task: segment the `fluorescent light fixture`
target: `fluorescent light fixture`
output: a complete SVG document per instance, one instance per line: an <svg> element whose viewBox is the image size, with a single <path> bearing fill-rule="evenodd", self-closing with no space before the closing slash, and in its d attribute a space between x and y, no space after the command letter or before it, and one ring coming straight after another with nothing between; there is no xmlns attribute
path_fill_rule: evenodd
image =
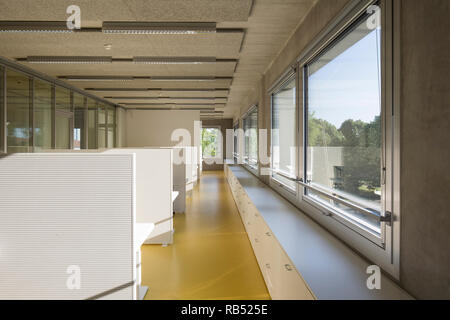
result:
<svg viewBox="0 0 450 320"><path fill-rule="evenodd" d="M218 93L229 94L229 90L227 89L204 88L149 88L84 88L84 90L88 91L111 92L117 91L124 92L140 92L151 91L174 92L200 92L198 93L205 92L213 92ZM58 77L63 79L66 77Z"/></svg>
<svg viewBox="0 0 450 320"><path fill-rule="evenodd" d="M108 22L103 22L102 30L104 33L125 34L179 34L186 35L193 34L216 33L216 23L202 22L112 22Z"/></svg>
<svg viewBox="0 0 450 320"><path fill-rule="evenodd" d="M228 80L232 80L232 77L213 77L206 76L204 77L200 76L196 77L172 76L157 76L153 77L137 76L59 76L58 78L67 80L72 81L126 81L139 80L162 81L167 81L171 82L182 81L205 81ZM201 89L197 89L193 91L201 91ZM180 89L176 89L173 91L180 91ZM160 90L167 90L165 89L157 89ZM150 88L146 90L151 90Z"/></svg>
<svg viewBox="0 0 450 320"><path fill-rule="evenodd" d="M59 79L69 81L133 81L135 77L127 76L78 76L60 76Z"/></svg>
<svg viewBox="0 0 450 320"><path fill-rule="evenodd" d="M69 29L66 22L56 21L0 21L0 32L61 32L63 33L74 32L74 30Z"/></svg>
<svg viewBox="0 0 450 320"><path fill-rule="evenodd" d="M107 64L112 63L112 57L102 56L28 56L25 61L29 63L40 64Z"/></svg>
<svg viewBox="0 0 450 320"><path fill-rule="evenodd" d="M112 96L108 96L103 98L106 98L104 99L121 100L158 100L162 99L179 100L218 100L229 99L226 97L177 97L169 96L149 97L134 97L118 96L116 97Z"/></svg>
<svg viewBox="0 0 450 320"><path fill-rule="evenodd" d="M234 78L230 77L213 77L215 76L209 77L200 77L202 76L194 77L186 77L162 76L154 76L156 77L151 77L151 80L156 81L207 81L226 80L231 80Z"/></svg>
<svg viewBox="0 0 450 320"><path fill-rule="evenodd" d="M159 106L164 105L183 106L209 106L224 107L227 105L225 104L219 103L221 104L213 103L130 103L120 102L117 104L123 105L138 106L155 105Z"/></svg>
<svg viewBox="0 0 450 320"><path fill-rule="evenodd" d="M132 61L136 64L195 64L216 63L216 58L214 57L134 57Z"/></svg>

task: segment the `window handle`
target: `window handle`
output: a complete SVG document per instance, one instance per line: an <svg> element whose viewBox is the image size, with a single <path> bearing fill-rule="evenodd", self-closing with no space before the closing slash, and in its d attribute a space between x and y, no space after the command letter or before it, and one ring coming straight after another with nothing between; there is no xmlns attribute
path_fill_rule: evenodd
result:
<svg viewBox="0 0 450 320"><path fill-rule="evenodd" d="M392 226L392 222L393 216L391 212L387 211L386 211L384 216L380 216L380 222L385 222L387 226Z"/></svg>

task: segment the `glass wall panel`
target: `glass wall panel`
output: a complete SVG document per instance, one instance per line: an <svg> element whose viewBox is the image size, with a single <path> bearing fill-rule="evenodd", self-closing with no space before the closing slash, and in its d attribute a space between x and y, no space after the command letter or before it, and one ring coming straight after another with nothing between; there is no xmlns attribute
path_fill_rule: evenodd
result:
<svg viewBox="0 0 450 320"><path fill-rule="evenodd" d="M86 124L87 110L85 104L85 97L77 93L74 93L73 97L74 105L74 134L73 132L74 139L73 146L75 150L85 149L87 148L86 144L87 130Z"/></svg>
<svg viewBox="0 0 450 320"><path fill-rule="evenodd" d="M70 90L57 86L56 85L55 92L56 106L56 110L64 112L72 112L71 107Z"/></svg>
<svg viewBox="0 0 450 320"><path fill-rule="evenodd" d="M116 121L116 108L114 107L108 106L107 109L107 114L108 130L108 134L107 147L110 148L114 148L115 146L115 141Z"/></svg>
<svg viewBox="0 0 450 320"><path fill-rule="evenodd" d="M106 113L105 106L103 105L99 105L98 110L98 148L106 148Z"/></svg>
<svg viewBox="0 0 450 320"><path fill-rule="evenodd" d="M295 76L288 84L272 96L272 167L274 171L274 178L291 189L296 189L296 183L276 174L275 172L280 172L289 176L296 177L297 166L296 136L296 80Z"/></svg>
<svg viewBox="0 0 450 320"><path fill-rule="evenodd" d="M305 115L307 119L307 181L328 193L349 201L374 213L370 215L343 205L322 195L311 191L306 192L310 197L323 204L331 207L337 212L350 219L355 223L374 232L380 233L379 215L382 210L381 197L382 193L381 178L382 131L381 112L381 28L369 29L367 21L368 17L354 24L341 39L328 49L307 67L308 109Z"/></svg>
<svg viewBox="0 0 450 320"><path fill-rule="evenodd" d="M8 69L7 72L7 135L7 153L29 152L30 148L30 85L30 78L23 74Z"/></svg>
<svg viewBox="0 0 450 320"><path fill-rule="evenodd" d="M71 118L63 116L57 116L56 119L56 149L69 149L70 147L70 136Z"/></svg>
<svg viewBox="0 0 450 320"><path fill-rule="evenodd" d="M34 143L35 151L39 151L41 149L52 149L52 86L50 83L42 81L35 79L34 82Z"/></svg>
<svg viewBox="0 0 450 320"><path fill-rule="evenodd" d="M71 145L71 122L73 117L72 110L71 101L70 90L57 86L55 89L56 115L56 125L55 129L56 141L56 149L70 149Z"/></svg>
<svg viewBox="0 0 450 320"><path fill-rule="evenodd" d="M96 149L97 147L97 124L96 126L97 120L97 102L93 100L88 98L88 149Z"/></svg>

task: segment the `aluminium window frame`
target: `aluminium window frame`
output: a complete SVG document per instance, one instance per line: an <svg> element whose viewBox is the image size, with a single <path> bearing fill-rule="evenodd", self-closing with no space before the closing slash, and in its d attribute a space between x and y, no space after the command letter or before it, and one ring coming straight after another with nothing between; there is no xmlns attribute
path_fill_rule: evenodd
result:
<svg viewBox="0 0 450 320"><path fill-rule="evenodd" d="M244 131L243 142L243 157L242 155L243 163L243 167L256 176L259 177L259 167L260 169L259 160L259 105L254 103L243 116L242 119L243 123L242 124L242 128ZM251 165L248 160L249 156L248 158L246 151L247 145L246 139L247 131L245 125L245 121L247 121L252 113L256 112L257 112L256 131L256 158L256 165ZM250 152L250 146L249 148L249 154Z"/></svg>
<svg viewBox="0 0 450 320"><path fill-rule="evenodd" d="M299 185L296 185L294 189L284 183L281 179L277 179L277 173L273 169L273 122L274 100L274 96L282 90L293 80L295 81L295 122L296 120L295 128L295 142L296 152L295 156L296 174L298 177L299 165L300 165L299 148L298 149L300 139L299 134L299 90L299 77L296 66L288 70L272 88L269 92L270 98L270 133L271 137L270 154L271 154L270 161L270 167L271 169L269 179L269 185L284 197L292 202L296 202L299 196ZM296 179L296 176L291 178Z"/></svg>
<svg viewBox="0 0 450 320"><path fill-rule="evenodd" d="M296 68L297 78L298 146L299 159L298 172L298 177L305 178L305 125L304 118L306 95L304 76L304 67L324 50L364 14L369 6L379 4L381 11L382 36L381 40L382 80L382 127L384 147L385 189L385 212L392 213L390 223L382 222L382 228L386 228L385 238L380 241L366 237L348 226L330 217L330 211L322 206L314 205L304 199L305 187L299 182L299 190L297 199L290 196L282 189L271 184L272 188L305 213L361 255L378 265L394 279L399 280L400 274L400 149L400 48L400 15L401 9L398 1L390 0L351 0L341 11L316 37L301 53L291 65L267 92L270 97L273 90L284 79L291 69Z"/></svg>

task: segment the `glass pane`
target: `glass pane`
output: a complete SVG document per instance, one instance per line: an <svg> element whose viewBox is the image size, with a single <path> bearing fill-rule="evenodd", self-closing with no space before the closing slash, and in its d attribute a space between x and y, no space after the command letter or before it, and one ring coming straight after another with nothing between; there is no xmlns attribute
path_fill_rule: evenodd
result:
<svg viewBox="0 0 450 320"><path fill-rule="evenodd" d="M258 124L258 111L255 107L248 115L244 120L245 140L245 153L246 157L245 162L255 169L257 169L258 165L258 142L257 138Z"/></svg>
<svg viewBox="0 0 450 320"><path fill-rule="evenodd" d="M115 125L115 108L113 107L109 107L107 108L108 114L108 125Z"/></svg>
<svg viewBox="0 0 450 320"><path fill-rule="evenodd" d="M108 148L114 148L115 146L115 128L113 127L108 126Z"/></svg>
<svg viewBox="0 0 450 320"><path fill-rule="evenodd" d="M290 176L296 176L296 96L295 77L285 87L275 94L273 96L272 119L272 167L274 171L278 171ZM296 189L296 183L293 182L285 178L275 174L274 176L278 180L292 189Z"/></svg>
<svg viewBox="0 0 450 320"><path fill-rule="evenodd" d="M70 147L70 118L63 116L56 115L56 149L69 149Z"/></svg>
<svg viewBox="0 0 450 320"><path fill-rule="evenodd" d="M382 209L381 200L381 143L382 139L381 118L381 52L380 48L381 29L368 30L365 20L358 23L334 46L326 52L308 67L308 120L307 138L308 142L307 159L307 178L312 184L366 208L375 213L371 218L355 210L330 202L333 207L363 226L380 233L380 225L377 218ZM310 191L311 196L321 198ZM322 197L321 201L330 201Z"/></svg>
<svg viewBox="0 0 450 320"><path fill-rule="evenodd" d="M39 151L39 149L52 149L52 87L50 83L45 82L35 79L34 82L34 145L37 149L34 151Z"/></svg>
<svg viewBox="0 0 450 320"><path fill-rule="evenodd" d="M98 108L99 111L98 116L98 123L100 124L104 124L106 123L106 119L105 106L101 105Z"/></svg>
<svg viewBox="0 0 450 320"><path fill-rule="evenodd" d="M220 158L221 156L220 147L220 130L217 128L203 128L202 133L202 150L203 158Z"/></svg>
<svg viewBox="0 0 450 320"><path fill-rule="evenodd" d="M106 117L105 106L101 105L98 108L98 148L106 148Z"/></svg>
<svg viewBox="0 0 450 320"><path fill-rule="evenodd" d="M74 93L74 146L73 144L75 150L86 149L85 141L86 137L86 118L87 114L84 103L84 98L81 94Z"/></svg>
<svg viewBox="0 0 450 320"><path fill-rule="evenodd" d="M30 87L29 78L22 74L7 69L7 150L8 153L23 152L29 152L30 124L29 114L30 112Z"/></svg>
<svg viewBox="0 0 450 320"><path fill-rule="evenodd" d="M57 110L65 112L72 112L71 108L70 91L67 89L60 87L57 86L55 89L56 111Z"/></svg>
<svg viewBox="0 0 450 320"><path fill-rule="evenodd" d="M97 105L96 101L89 99L88 100L88 148L91 149L96 149L97 147L97 138L96 123Z"/></svg>
<svg viewBox="0 0 450 320"><path fill-rule="evenodd" d="M236 124L234 127L234 157L237 158L239 154L239 136L238 137L239 124Z"/></svg>

